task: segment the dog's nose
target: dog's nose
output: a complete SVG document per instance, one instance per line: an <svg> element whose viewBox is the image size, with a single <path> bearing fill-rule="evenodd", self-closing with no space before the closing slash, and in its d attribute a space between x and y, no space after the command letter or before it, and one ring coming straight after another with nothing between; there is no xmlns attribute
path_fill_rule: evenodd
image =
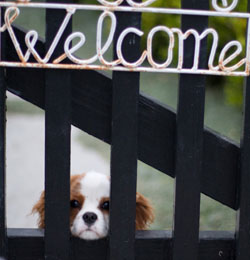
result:
<svg viewBox="0 0 250 260"><path fill-rule="evenodd" d="M83 219L86 224L90 226L90 225L94 224L94 223L97 219L97 215L95 213L91 212L87 212L83 215Z"/></svg>

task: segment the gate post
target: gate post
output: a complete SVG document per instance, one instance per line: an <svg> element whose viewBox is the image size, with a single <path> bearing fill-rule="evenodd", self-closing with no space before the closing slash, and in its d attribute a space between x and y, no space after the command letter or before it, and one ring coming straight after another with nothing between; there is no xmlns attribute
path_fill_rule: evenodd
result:
<svg viewBox="0 0 250 260"><path fill-rule="evenodd" d="M176 174L175 187L175 204L174 215L173 238L173 260L198 260L199 236L200 201L203 148L204 109L205 101L205 76L201 75L192 75L180 74L179 91L176 125L176 155L175 170ZM182 15L182 31L184 32L190 28L194 28L200 33L207 27L208 17L196 17ZM183 68L188 68L193 66L194 41L189 39L185 41L184 54L185 52ZM203 9L208 10L208 0L196 0L192 1L186 0L182 0L182 8L187 9ZM206 68L206 43L201 48L199 68Z"/></svg>
<svg viewBox="0 0 250 260"><path fill-rule="evenodd" d="M0 69L0 256L7 257L7 232L6 227L7 229L6 218L6 86L4 72L5 70L2 66ZM0 60L4 59L5 47L4 38L0 32ZM1 25L3 20L3 19L1 14L0 19ZM3 8L0 8L0 12L2 15Z"/></svg>
<svg viewBox="0 0 250 260"><path fill-rule="evenodd" d="M45 260L69 260L70 250L70 225L69 221L70 211L70 161L71 127L71 70L61 70L56 69L52 70L46 70L45 75L45 165ZM48 51L60 25L66 14L65 10L46 9L46 38L45 49ZM52 59L56 58L64 52L63 47L63 43L68 35L72 30L72 20L70 19L59 43L53 54ZM60 3L63 1L55 0L47 0L47 2L56 2Z"/></svg>
<svg viewBox="0 0 250 260"><path fill-rule="evenodd" d="M135 229L136 195L137 163L138 137L138 112L139 82L140 74L137 72L113 72L112 113L112 126L111 149L111 189L110 228L109 255L111 260L134 260L135 256ZM115 34L114 46L116 46L119 34L129 26L140 28L140 13L132 13L120 12L116 13L117 19L117 30ZM122 48L128 61L134 60L136 58L140 48L140 41L138 37L133 34L129 34L124 41ZM117 58L115 47L114 49L114 58Z"/></svg>

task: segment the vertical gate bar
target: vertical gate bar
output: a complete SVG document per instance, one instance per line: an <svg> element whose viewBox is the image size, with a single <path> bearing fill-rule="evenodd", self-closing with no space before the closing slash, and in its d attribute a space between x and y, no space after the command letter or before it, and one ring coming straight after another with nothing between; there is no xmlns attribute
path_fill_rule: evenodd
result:
<svg viewBox="0 0 250 260"><path fill-rule="evenodd" d="M131 72L113 72L113 92L112 115L111 162L111 197L110 220L109 260L134 260L135 227L136 190L137 172L137 135L138 113L139 82L140 74ZM119 34L123 30L129 26L140 28L140 19L141 15L137 13L122 13L116 13L117 21L117 27L114 39L114 46L116 46ZM127 61L133 61L137 59L140 51L140 39L134 34L129 34L125 39L122 49L124 56ZM114 48L114 57L117 58L116 51Z"/></svg>
<svg viewBox="0 0 250 260"><path fill-rule="evenodd" d="M188 75L184 74L180 75L178 105L176 122L177 126L176 141L176 158L175 169L176 173L175 188L175 206L174 215L173 238L173 260L198 260L199 228L200 206L200 178L202 171L203 143L204 112L205 96L205 76L201 75ZM196 29L200 33L207 27L208 21L208 17L182 16L182 31L184 32L192 28ZM184 43L184 68L193 66L194 40L190 36ZM203 9L208 10L208 0L196 0L192 1L186 0L182 0L182 8L187 9ZM206 44L201 45L199 68L204 68L206 61Z"/></svg>
<svg viewBox="0 0 250 260"><path fill-rule="evenodd" d="M45 77L45 166L45 260L69 260L70 232L69 227L70 195L70 149L71 127L71 74L70 70L46 70ZM48 50L60 26L66 15L66 10L46 9L46 50ZM72 32L72 22L71 18L62 36L51 60L64 53L63 48L63 44L66 38ZM56 0L48 0L48 2L63 2Z"/></svg>
<svg viewBox="0 0 250 260"><path fill-rule="evenodd" d="M250 194L249 190L250 178L250 162L249 158L250 146L250 87L250 78L249 76L245 79L244 86L244 95L243 118L243 124L242 129L240 149L241 153L240 164L240 177L238 193L239 193L239 208L237 212L236 227L236 260L246 260L250 259L250 221ZM247 39L246 43L247 57L249 58L249 45L250 19L248 19L247 30ZM247 11L250 12L250 1L248 1ZM246 66L249 70L249 60L248 58Z"/></svg>
<svg viewBox="0 0 250 260"><path fill-rule="evenodd" d="M4 68L0 68L0 257L7 257L7 234L6 227L7 229L6 218L6 85L4 75ZM5 47L4 40L5 37L0 33L0 60L3 60L4 56L4 51ZM0 19L1 25L3 20L2 14L3 8L0 8Z"/></svg>
<svg viewBox="0 0 250 260"><path fill-rule="evenodd" d="M7 245L6 224L6 87L4 77L4 70L2 67L0 70L0 256L6 257L7 253Z"/></svg>
<svg viewBox="0 0 250 260"><path fill-rule="evenodd" d="M250 176L250 162L249 158L250 144L250 87L250 79L248 76L244 88L244 114L242 135L241 146L241 163L239 193L239 208L237 212L236 240L236 260L246 260L250 259L250 232L249 234L250 226L250 196L249 192Z"/></svg>

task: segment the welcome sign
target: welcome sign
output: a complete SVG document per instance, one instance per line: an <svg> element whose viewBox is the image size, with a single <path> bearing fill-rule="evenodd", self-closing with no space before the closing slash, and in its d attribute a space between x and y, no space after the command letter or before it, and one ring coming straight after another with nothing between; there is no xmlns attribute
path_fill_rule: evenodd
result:
<svg viewBox="0 0 250 260"><path fill-rule="evenodd" d="M132 0L120 0L114 1L98 0L99 5L54 4L48 3L43 3L1 2L0 6L5 8L3 14L3 23L0 28L0 33L9 34L13 45L20 61L0 61L0 66L19 67L46 68L59 68L105 70L147 72L185 73L215 75L249 76L250 56L250 27L249 25L250 13L241 13L233 11L238 4L238 0L232 0L229 4L227 0L212 0L211 4L213 11L179 9L159 8L149 6L158 0L148 0L141 3L137 3ZM133 62L128 62L122 51L123 42L126 36L132 33L142 38L144 32L132 26L123 30L119 36L115 48L118 59L109 61L104 58L105 53L114 42L114 38L117 22L114 12L135 12L161 14L167 15L172 14L179 15L210 16L236 18L243 18L247 20L246 47L244 58L239 61L239 56L242 55L243 49L242 44L236 39L226 43L222 49L218 51L218 44L220 37L215 28L208 28L200 33L196 30L191 28L186 31L176 28L171 28L163 24L152 27L147 36L147 46L142 52L140 58ZM40 56L35 47L38 40L38 35L37 31L33 30L28 31L25 36L25 42L27 49L24 53L13 30L13 22L18 23L18 17L20 14L20 8L29 8L62 9L66 11L64 17L52 42L50 47L44 57ZM101 11L96 26L96 53L91 58L81 59L74 54L86 43L86 38L83 32L73 32L68 35L64 43L64 52L58 57L51 61L52 56L68 23L77 10ZM168 37L167 56L165 60L161 63L156 62L153 56L152 44L155 34L160 32L163 33ZM199 69L200 42L208 36L212 38L212 43L208 55L207 69ZM185 42L190 37L194 37L194 45L193 64L192 68L185 68L183 64L184 50ZM107 39L102 43L103 26L106 18L111 21L109 26ZM178 57L175 57L174 47L178 47ZM64 62L67 57L73 63L69 64ZM178 60L177 66L173 66L173 59ZM128 6L120 5L126 1ZM29 61L32 56L36 62ZM216 53L219 54L216 61Z"/></svg>

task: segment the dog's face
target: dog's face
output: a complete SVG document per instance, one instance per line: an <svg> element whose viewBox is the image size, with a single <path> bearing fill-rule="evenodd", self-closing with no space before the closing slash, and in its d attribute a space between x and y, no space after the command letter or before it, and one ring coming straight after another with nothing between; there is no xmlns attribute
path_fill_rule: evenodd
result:
<svg viewBox="0 0 250 260"><path fill-rule="evenodd" d="M76 236L83 239L90 240L102 238L107 236L109 227L109 206L110 184L109 178L104 174L93 172L87 172L89 173L71 176L70 212L70 227L72 235ZM154 216L152 208L148 200L142 194L136 193L136 229L145 229L149 223L153 221ZM39 213L39 228L44 228L45 223L44 222L44 192L43 192L39 201L33 206L33 212Z"/></svg>
<svg viewBox="0 0 250 260"><path fill-rule="evenodd" d="M72 184L73 186L71 190L71 214L70 219L71 229L72 235L85 239L96 239L101 238L106 236L108 232L109 222L109 202L110 182L107 176L103 174L92 172L82 175L73 177Z"/></svg>

